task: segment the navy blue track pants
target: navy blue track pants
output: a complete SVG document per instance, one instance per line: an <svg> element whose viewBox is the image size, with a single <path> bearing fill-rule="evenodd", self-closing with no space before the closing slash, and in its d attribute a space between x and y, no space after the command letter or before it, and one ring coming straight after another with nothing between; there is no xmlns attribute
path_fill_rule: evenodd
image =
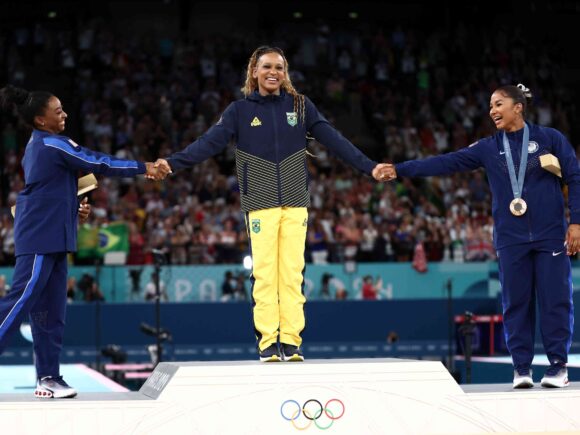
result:
<svg viewBox="0 0 580 435"><path fill-rule="evenodd" d="M11 336L18 331L22 321L29 315L32 332L36 367L38 377L53 376L59 376L59 362L63 339L65 322L66 302L67 258L65 253L50 254L22 255L17 256L11 289L5 297L0 299L0 354L4 351Z"/></svg>
<svg viewBox="0 0 580 435"><path fill-rule="evenodd" d="M567 362L572 337L574 318L572 295L571 265L562 240L546 240L506 247L498 251L499 274L502 290L504 332L507 346L512 357L515 369L531 367L534 354L536 310L536 299L538 308L540 330L545 351L551 364Z"/></svg>

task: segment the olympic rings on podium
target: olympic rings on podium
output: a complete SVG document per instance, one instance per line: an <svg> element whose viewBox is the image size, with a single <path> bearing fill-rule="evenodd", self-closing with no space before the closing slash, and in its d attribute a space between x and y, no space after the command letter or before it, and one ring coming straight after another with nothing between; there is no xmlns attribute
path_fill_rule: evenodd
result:
<svg viewBox="0 0 580 435"><path fill-rule="evenodd" d="M335 398L328 400L323 407L322 404L318 399L310 399L304 402L302 406L295 400L290 399L283 402L280 408L280 413L284 419L291 422L294 428L301 431L309 428L313 421L318 429L323 430L329 429L334 423L334 421L339 419L345 414L345 405L340 399ZM341 412L336 414L329 408L329 405L335 402L342 407ZM322 417L323 413L331 421L325 426L321 425L318 420ZM300 426L296 423L302 414L305 417L307 421L304 425ZM308 406L310 404L314 404L318 406L317 412L312 412L312 405ZM294 409L291 413L292 407Z"/></svg>

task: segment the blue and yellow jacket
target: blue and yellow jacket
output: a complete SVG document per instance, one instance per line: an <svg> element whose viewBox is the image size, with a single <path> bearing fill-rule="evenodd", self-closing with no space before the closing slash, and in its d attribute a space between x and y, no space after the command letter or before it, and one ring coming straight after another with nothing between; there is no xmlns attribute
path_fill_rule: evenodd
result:
<svg viewBox="0 0 580 435"><path fill-rule="evenodd" d="M303 123L294 109L294 97L282 91L279 96L262 96L256 91L247 97L231 103L226 109L217 123L195 141L181 151L173 154L167 159L172 169L176 170L193 166L222 151L233 139L236 144L236 163L242 210L246 212L254 210L284 206L299 207L306 207L310 205L306 160L307 132L345 162L366 174L370 174L377 163L368 158L334 128L329 123L319 112L313 103L305 96L305 118Z"/></svg>
<svg viewBox="0 0 580 435"><path fill-rule="evenodd" d="M564 206L564 199L559 178L541 167L539 159L541 155L552 153L559 159L563 182L568 185L568 204L570 212L570 223L580 224L580 169L574 149L562 133L557 130L528 123L530 131L528 150L528 158L522 197L527 203L527 212L522 216L515 216L510 212L509 204L514 199L503 144L503 132L498 132L493 136L482 139L468 147L459 151L415 161L409 161L395 165L398 176L415 177L446 175L461 171L473 170L481 167L485 168L492 195L492 213L494 221L494 242L496 249L527 242L552 239L564 241L567 228ZM523 133L523 129L507 134L517 176L519 170Z"/></svg>
<svg viewBox="0 0 580 435"><path fill-rule="evenodd" d="M45 254L59 252L72 252L77 250L77 223L79 203L77 197L79 171L112 176L127 177L145 173L145 165L141 162L119 159L81 147L67 137L53 134L38 130L34 130L26 148L22 163L25 179L25 188L19 193L16 204L15 229L15 255L32 254Z"/></svg>

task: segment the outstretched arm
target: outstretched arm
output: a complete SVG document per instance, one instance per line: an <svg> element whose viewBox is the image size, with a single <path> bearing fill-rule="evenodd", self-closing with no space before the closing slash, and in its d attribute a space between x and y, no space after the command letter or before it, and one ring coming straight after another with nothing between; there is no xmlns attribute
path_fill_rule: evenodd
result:
<svg viewBox="0 0 580 435"><path fill-rule="evenodd" d="M482 156L485 151L484 144L480 141L458 151L448 153L430 157L419 160L410 160L394 165L395 176L397 175L405 177L424 177L450 175L457 172L462 172L474 170L483 166Z"/></svg>
<svg viewBox="0 0 580 435"><path fill-rule="evenodd" d="M235 135L237 127L237 116L235 103L231 103L226 109L216 124L201 136L182 150L177 152L157 161L158 165L158 169L162 164L161 160L165 161L167 167L164 170L172 171L191 167L196 164L202 162L224 150Z"/></svg>
<svg viewBox="0 0 580 435"><path fill-rule="evenodd" d="M306 110L306 128L315 139L329 150L334 155L340 158L342 161L364 173L369 174L379 181L375 176L377 168L380 164L370 159L360 150L334 127L326 119L318 110L309 98L305 98Z"/></svg>
<svg viewBox="0 0 580 435"><path fill-rule="evenodd" d="M111 177L131 177L145 173L146 168L142 162L131 160L117 158L111 155L91 150L78 145L73 141L65 137L51 137L43 138L43 144L55 155L55 160L68 168L78 170L84 172L90 172Z"/></svg>

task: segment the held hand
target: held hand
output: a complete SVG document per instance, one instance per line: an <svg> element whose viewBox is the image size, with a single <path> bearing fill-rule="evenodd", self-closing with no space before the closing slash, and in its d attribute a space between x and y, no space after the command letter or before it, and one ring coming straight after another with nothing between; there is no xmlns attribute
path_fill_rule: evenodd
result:
<svg viewBox="0 0 580 435"><path fill-rule="evenodd" d="M566 235L566 239L567 255L575 255L580 249L580 224L570 224Z"/></svg>
<svg viewBox="0 0 580 435"><path fill-rule="evenodd" d="M146 167L146 172L145 177L149 179L157 181L164 180L169 172L171 174L171 169L166 161L160 158L156 163L148 162L145 163Z"/></svg>
<svg viewBox="0 0 580 435"><path fill-rule="evenodd" d="M78 210L79 218L79 223L84 224L87 220L90 214L91 208L90 204L88 204L88 199L86 196L81 202L79 206L79 212Z"/></svg>
<svg viewBox="0 0 580 435"><path fill-rule="evenodd" d="M154 165L154 167L164 175L164 177L171 173L172 173L172 169L166 159L158 158Z"/></svg>
<svg viewBox="0 0 580 435"><path fill-rule="evenodd" d="M389 181L394 180L397 176L396 171L394 165L386 163L380 163L373 169L372 174L373 178L378 181Z"/></svg>

